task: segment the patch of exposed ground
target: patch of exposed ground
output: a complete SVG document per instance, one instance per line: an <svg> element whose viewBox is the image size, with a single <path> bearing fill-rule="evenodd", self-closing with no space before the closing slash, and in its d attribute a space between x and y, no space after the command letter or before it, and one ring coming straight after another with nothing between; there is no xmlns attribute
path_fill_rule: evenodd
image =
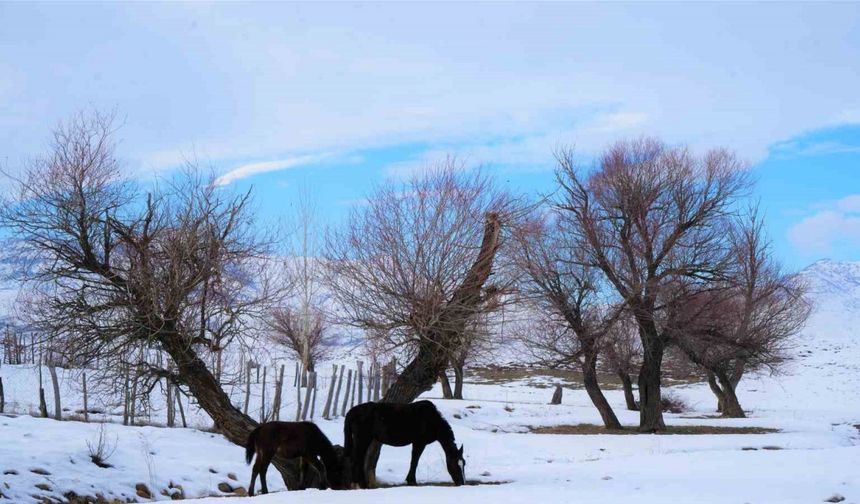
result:
<svg viewBox="0 0 860 504"><path fill-rule="evenodd" d="M766 434L779 432L778 429L759 427L744 427L697 425L689 426L667 426L666 430L657 433L663 435L695 435L718 434ZM642 434L635 428L607 429L602 425L588 424L570 424L563 425L540 427L529 427L530 432L538 434L588 435L601 434L621 435Z"/></svg>

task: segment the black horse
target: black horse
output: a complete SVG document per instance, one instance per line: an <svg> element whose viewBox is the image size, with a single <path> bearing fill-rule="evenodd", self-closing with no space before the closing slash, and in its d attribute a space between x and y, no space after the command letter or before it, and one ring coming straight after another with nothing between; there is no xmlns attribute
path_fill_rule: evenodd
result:
<svg viewBox="0 0 860 504"><path fill-rule="evenodd" d="M268 422L257 427L250 434L246 443L246 461L249 465L256 453L256 460L252 469L252 474L248 492L249 496L253 496L256 478L259 473L263 494L267 493L266 472L274 456L280 455L287 459L299 458L313 466L320 475L325 475L320 487L325 488L325 480L334 489L342 489L347 487L342 458L338 457L335 447L316 425L310 422Z"/></svg>
<svg viewBox="0 0 860 504"><path fill-rule="evenodd" d="M396 446L412 445L412 456L410 468L405 482L410 485L416 485L416 470L420 456L428 444L438 441L445 452L447 469L455 485L465 484L465 464L462 445L457 449L454 435L450 425L442 416L432 402L424 400L409 404L366 403L355 406L347 413L344 424L345 444L345 452L352 462L352 481L363 488L368 488L364 462L371 442L375 440L385 445Z"/></svg>

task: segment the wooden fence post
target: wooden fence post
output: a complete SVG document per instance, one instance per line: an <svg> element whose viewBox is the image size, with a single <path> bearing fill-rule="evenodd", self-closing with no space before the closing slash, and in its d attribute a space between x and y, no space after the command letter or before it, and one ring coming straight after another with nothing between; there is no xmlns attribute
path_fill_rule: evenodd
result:
<svg viewBox="0 0 860 504"><path fill-rule="evenodd" d="M332 417L338 417L338 413L339 409L338 407L339 403L340 393L343 381L345 366L341 364L337 387L334 398L333 403Z"/></svg>
<svg viewBox="0 0 860 504"><path fill-rule="evenodd" d="M331 404L334 391L335 384L337 373L337 365L333 363L333 369L332 376L330 382L326 401L323 412L323 419L330 419Z"/></svg>
<svg viewBox="0 0 860 504"><path fill-rule="evenodd" d="M358 375L357 379L358 387L357 386L358 404L363 403L363 385L364 381L363 376L363 362L358 359L356 363L357 365L357 375Z"/></svg>
<svg viewBox="0 0 860 504"><path fill-rule="evenodd" d="M309 411L312 393L310 384L314 372L309 371L305 373L308 376L302 376L302 380L305 385L305 401L303 406L301 418L303 421L307 420L307 416Z"/></svg>
<svg viewBox="0 0 860 504"><path fill-rule="evenodd" d="M347 379L345 393L343 403L341 415L345 417L350 396L352 392L352 387L355 385L352 385L352 370L350 369L348 370Z"/></svg>
<svg viewBox="0 0 860 504"><path fill-rule="evenodd" d="M243 412L246 416L248 413L249 404L251 385L251 360L248 360L246 368L246 383L245 398L243 408Z"/></svg>
<svg viewBox="0 0 860 504"><path fill-rule="evenodd" d="M184 410L181 399L180 389L179 389L178 385L174 388L175 392L174 396L175 395L177 402L182 422L183 428L187 428L186 416L185 415Z"/></svg>
<svg viewBox="0 0 860 504"><path fill-rule="evenodd" d="M313 371L310 386L312 386L313 390L311 401L310 417L312 421L314 417L315 408L317 393L317 373Z"/></svg>
<svg viewBox="0 0 860 504"><path fill-rule="evenodd" d="M56 369L52 361L48 367L52 383L52 387L54 396L54 416L55 420L62 420L62 414L60 393L57 374Z"/></svg>
<svg viewBox="0 0 860 504"><path fill-rule="evenodd" d="M82 374L82 381L83 403L83 411L84 421L88 423L88 395L86 374L85 370Z"/></svg>
<svg viewBox="0 0 860 504"><path fill-rule="evenodd" d="M296 396L297 401L296 402L296 414L295 421L301 420L302 403L301 398L301 382L297 375L297 378L295 382Z"/></svg>
<svg viewBox="0 0 860 504"><path fill-rule="evenodd" d="M261 423L266 422L266 386L267 372L267 368L265 365L263 368L263 373L261 393L261 400L260 421Z"/></svg>

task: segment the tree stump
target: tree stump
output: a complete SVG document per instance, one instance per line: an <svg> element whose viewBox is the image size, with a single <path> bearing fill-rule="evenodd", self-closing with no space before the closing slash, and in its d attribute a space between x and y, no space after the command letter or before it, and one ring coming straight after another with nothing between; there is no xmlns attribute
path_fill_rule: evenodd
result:
<svg viewBox="0 0 860 504"><path fill-rule="evenodd" d="M560 405L562 402L563 389L562 389L561 385L556 385L550 404L553 405Z"/></svg>

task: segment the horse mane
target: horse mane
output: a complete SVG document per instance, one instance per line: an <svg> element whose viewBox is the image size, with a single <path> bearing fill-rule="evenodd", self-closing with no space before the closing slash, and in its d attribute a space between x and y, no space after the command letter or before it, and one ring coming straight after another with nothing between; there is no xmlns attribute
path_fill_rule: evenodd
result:
<svg viewBox="0 0 860 504"><path fill-rule="evenodd" d="M445 447L445 445L454 446L455 448L455 436L452 428L450 424L439 411L434 404L430 403L433 407L433 409L439 421L438 426L438 431L437 433L439 442Z"/></svg>

